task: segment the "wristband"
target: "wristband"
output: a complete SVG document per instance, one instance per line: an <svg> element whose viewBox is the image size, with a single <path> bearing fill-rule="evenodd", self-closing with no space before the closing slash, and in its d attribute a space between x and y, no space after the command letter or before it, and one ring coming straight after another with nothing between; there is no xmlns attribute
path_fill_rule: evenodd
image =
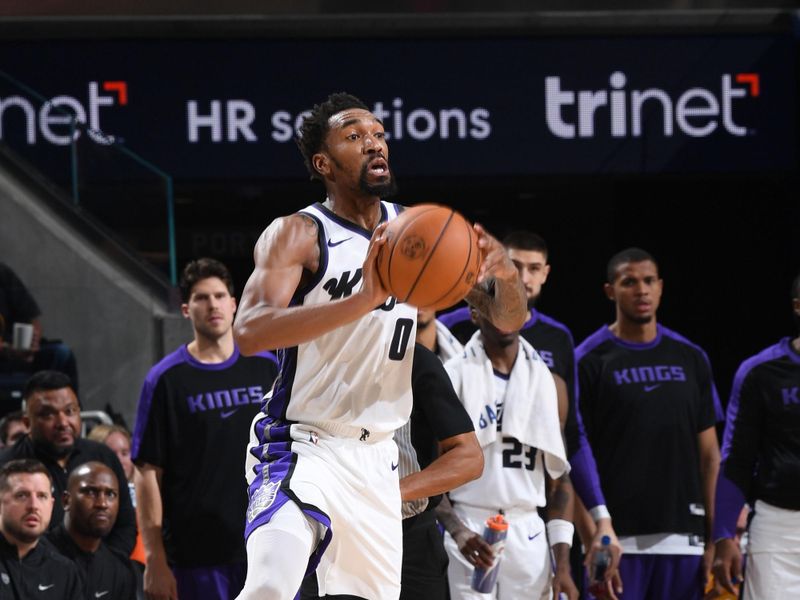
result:
<svg viewBox="0 0 800 600"><path fill-rule="evenodd" d="M600 520L606 518L610 519L611 516L605 504L601 504L592 508L589 512L591 516L595 523Z"/></svg>
<svg viewBox="0 0 800 600"><path fill-rule="evenodd" d="M571 547L574 535L574 524L563 519L552 519L546 523L547 535L550 547L563 543Z"/></svg>

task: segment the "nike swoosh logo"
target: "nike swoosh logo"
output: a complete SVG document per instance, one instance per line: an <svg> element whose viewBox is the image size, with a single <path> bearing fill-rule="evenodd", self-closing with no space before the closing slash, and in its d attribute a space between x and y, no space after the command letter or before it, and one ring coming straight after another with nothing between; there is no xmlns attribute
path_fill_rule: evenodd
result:
<svg viewBox="0 0 800 600"><path fill-rule="evenodd" d="M352 237L352 236L339 241L334 242L331 238L328 241L328 247L332 248L341 244L353 238Z"/></svg>
<svg viewBox="0 0 800 600"><path fill-rule="evenodd" d="M96 597L94 598L100 598L105 595L109 593L109 591L103 591L101 592L95 592L94 596Z"/></svg>
<svg viewBox="0 0 800 600"><path fill-rule="evenodd" d="M391 467L393 471L397 469L399 465L399 463L397 464L392 463Z"/></svg>
<svg viewBox="0 0 800 600"><path fill-rule="evenodd" d="M231 416L237 412L239 408L228 411L223 411L220 413L221 419L225 419Z"/></svg>
<svg viewBox="0 0 800 600"><path fill-rule="evenodd" d="M531 536L532 535L528 535L528 540L532 540L531 541L540 535L542 533L541 531Z"/></svg>
<svg viewBox="0 0 800 600"><path fill-rule="evenodd" d="M54 587L55 584L46 585L40 584L38 586L39 591L45 591L53 587Z"/></svg>
<svg viewBox="0 0 800 600"><path fill-rule="evenodd" d="M661 384L657 384L653 385L646 385L644 386L644 390L645 392L649 392L654 390L659 387L660 387Z"/></svg>

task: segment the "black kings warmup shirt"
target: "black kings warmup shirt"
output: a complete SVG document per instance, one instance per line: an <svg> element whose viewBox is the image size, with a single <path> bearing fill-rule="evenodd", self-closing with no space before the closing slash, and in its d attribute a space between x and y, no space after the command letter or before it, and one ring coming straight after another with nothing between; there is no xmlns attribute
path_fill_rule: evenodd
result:
<svg viewBox="0 0 800 600"><path fill-rule="evenodd" d="M623 536L663 533L703 533L704 521L698 512L704 504L699 469L698 434L715 424L721 413L709 363L703 351L677 334L659 325L656 340L646 344L631 344L618 339L604 326L584 341L577 349L580 407L586 429L598 466L604 492L617 534Z"/></svg>
<svg viewBox="0 0 800 600"><path fill-rule="evenodd" d="M183 346L154 366L145 380L139 404L132 446L132 455L137 464L147 463L163 469L161 493L164 513L164 539L169 561L178 566L188 567L227 564L246 560L243 534L247 497L244 479L244 455L252 419L259 409L263 395L270 390L277 373L277 361L271 353L247 357L241 356L237 348L226 362L215 364L199 363Z"/></svg>
<svg viewBox="0 0 800 600"><path fill-rule="evenodd" d="M762 500L772 505L791 510L800 510L800 355L794 349L789 338L784 339L744 362L739 369L734 380L724 438L722 455L724 474L739 486L748 501Z"/></svg>

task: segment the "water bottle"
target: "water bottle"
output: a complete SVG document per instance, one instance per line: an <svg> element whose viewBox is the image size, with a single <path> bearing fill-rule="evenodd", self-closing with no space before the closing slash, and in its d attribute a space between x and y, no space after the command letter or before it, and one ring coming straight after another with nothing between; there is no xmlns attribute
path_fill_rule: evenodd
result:
<svg viewBox="0 0 800 600"><path fill-rule="evenodd" d="M477 566L474 570L471 585L472 589L481 593L491 593L495 584L508 531L508 523L500 513L487 519L483 535L484 540L491 546L494 554L494 560L492 566L486 569Z"/></svg>
<svg viewBox="0 0 800 600"><path fill-rule="evenodd" d="M610 537L606 535L601 538L601 547L594 555L592 563L592 580L590 584L589 591L597 598L607 598L607 588L604 580L606 572L611 563L612 558L610 548Z"/></svg>

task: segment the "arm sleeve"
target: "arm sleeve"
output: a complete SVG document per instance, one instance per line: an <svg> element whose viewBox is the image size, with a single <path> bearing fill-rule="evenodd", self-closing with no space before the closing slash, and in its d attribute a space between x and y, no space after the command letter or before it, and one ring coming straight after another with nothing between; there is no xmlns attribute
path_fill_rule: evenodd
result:
<svg viewBox="0 0 800 600"><path fill-rule="evenodd" d="M439 441L474 430L472 422L456 394L447 372L435 354L424 347L418 345L415 349L412 384L414 399L414 404L422 410L437 440Z"/></svg>
<svg viewBox="0 0 800 600"><path fill-rule="evenodd" d="M714 539L734 536L739 512L751 492L753 475L756 470L762 418L762 404L754 374L745 372L741 366L736 375L728 407L722 449L722 462L717 484L715 507Z"/></svg>

